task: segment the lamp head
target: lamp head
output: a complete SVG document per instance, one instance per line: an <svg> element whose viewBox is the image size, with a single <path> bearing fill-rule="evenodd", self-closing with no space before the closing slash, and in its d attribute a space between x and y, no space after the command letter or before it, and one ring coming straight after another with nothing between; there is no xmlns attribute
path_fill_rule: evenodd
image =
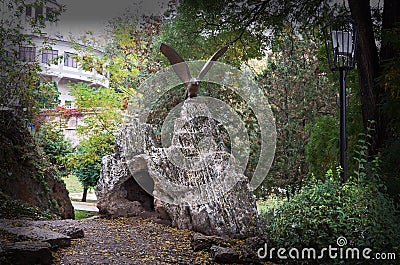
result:
<svg viewBox="0 0 400 265"><path fill-rule="evenodd" d="M355 68L355 55L357 43L358 32L358 28L355 22L351 18L347 17L341 17L329 23L322 29L324 36L328 61L330 69L333 70L341 69L348 70Z"/></svg>

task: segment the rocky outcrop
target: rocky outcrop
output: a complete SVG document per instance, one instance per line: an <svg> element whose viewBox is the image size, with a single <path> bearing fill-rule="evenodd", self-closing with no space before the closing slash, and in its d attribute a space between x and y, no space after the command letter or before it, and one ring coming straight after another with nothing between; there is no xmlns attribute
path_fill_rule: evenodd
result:
<svg viewBox="0 0 400 265"><path fill-rule="evenodd" d="M15 200L19 200L31 206L35 206L45 211L49 211L63 218L74 218L74 212L64 182L58 177L54 168L37 150L31 135L21 121L10 111L0 110L0 192ZM0 212L0 216L6 217L9 213L4 212Z"/></svg>
<svg viewBox="0 0 400 265"><path fill-rule="evenodd" d="M208 251L213 245L224 246L228 246L225 239L221 237L217 236L209 236L199 233L194 233L193 236L192 241L191 243L194 251L201 251L203 250Z"/></svg>
<svg viewBox="0 0 400 265"><path fill-rule="evenodd" d="M174 227L193 230L208 235L220 235L231 237L244 238L258 235L258 215L254 196L250 189L248 179L237 170L236 160L225 145L223 140L224 136L218 128L216 121L212 119L206 105L194 98L186 101L172 124L171 139L168 147L162 148L157 147L152 127L134 118L130 125L124 128L118 137L116 143L116 154L103 158L101 175L96 191L100 212L115 215L139 215L144 211L149 209L155 212L160 219L169 219ZM145 196L144 191L150 194Z"/></svg>
<svg viewBox="0 0 400 265"><path fill-rule="evenodd" d="M32 241L24 241L20 242L16 242L6 247L2 250L0 250L0 261L2 261L2 264L19 265L31 265L37 264L48 265L52 264L53 257L51 250L51 246L48 242Z"/></svg>
<svg viewBox="0 0 400 265"><path fill-rule="evenodd" d="M150 126L138 122L126 127L125 127L116 139L115 150L115 154L102 157L102 166L101 175L96 188L97 206L100 214L115 216L138 216L151 217L160 222L170 223L169 216L162 212L162 209L159 214L157 211L158 204L155 205L154 197L152 195L153 181L148 172L146 159L143 156L146 146L155 146L155 140L154 134ZM146 187L142 186L146 183Z"/></svg>
<svg viewBox="0 0 400 265"><path fill-rule="evenodd" d="M1 226L0 229L5 231L8 233L16 235L18 238L26 240L46 242L50 244L51 247L66 247L70 246L71 241L70 237L63 234L34 226L12 227L14 226Z"/></svg>
<svg viewBox="0 0 400 265"><path fill-rule="evenodd" d="M16 219L0 219L0 231L1 235L9 235L3 238L0 247L0 264L20 265L39 264L53 264L53 260L52 251L58 248L67 247L71 245L71 239L77 238L81 238L85 235L80 221L74 220L61 220L39 221L35 221L24 219L14 220Z"/></svg>

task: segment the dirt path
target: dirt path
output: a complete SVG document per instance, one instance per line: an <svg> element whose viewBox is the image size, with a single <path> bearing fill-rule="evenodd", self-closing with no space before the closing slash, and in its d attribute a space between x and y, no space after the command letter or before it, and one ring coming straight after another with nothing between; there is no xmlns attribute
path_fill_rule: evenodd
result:
<svg viewBox="0 0 400 265"><path fill-rule="evenodd" d="M212 264L210 256L207 252L195 252L192 250L191 243L192 232L173 228L144 219L137 217L125 218L105 219L101 218L84 220L80 221L84 229L85 237L80 239L73 239L70 247L58 250L55 254L55 264L111 264L115 265L122 264L136 264L140 265L155 264Z"/></svg>
<svg viewBox="0 0 400 265"><path fill-rule="evenodd" d="M74 201L71 201L72 205L73 205L74 209L79 210L89 211L93 212L97 212L99 211L95 203Z"/></svg>

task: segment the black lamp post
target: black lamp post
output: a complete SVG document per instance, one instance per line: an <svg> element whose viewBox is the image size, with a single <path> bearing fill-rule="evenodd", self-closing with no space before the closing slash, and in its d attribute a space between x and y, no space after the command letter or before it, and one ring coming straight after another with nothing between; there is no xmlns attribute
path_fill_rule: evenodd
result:
<svg viewBox="0 0 400 265"><path fill-rule="evenodd" d="M342 183L346 182L346 173L347 169L346 158L347 143L346 134L346 77L347 71L355 68L355 52L357 44L358 28L354 21L348 17L340 17L323 27L323 31L325 42L327 55L329 66L332 71L338 70L340 74L339 80L340 86L339 98L340 102L340 164L342 168Z"/></svg>

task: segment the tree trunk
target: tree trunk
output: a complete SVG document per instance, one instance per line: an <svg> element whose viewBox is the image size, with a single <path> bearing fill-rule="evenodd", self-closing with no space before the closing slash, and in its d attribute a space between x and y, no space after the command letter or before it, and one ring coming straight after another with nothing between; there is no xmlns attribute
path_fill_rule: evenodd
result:
<svg viewBox="0 0 400 265"><path fill-rule="evenodd" d="M356 55L362 108L362 112L364 128L366 133L368 132L368 127L371 127L370 121L375 121L375 131L369 132L372 136L373 140L371 146L369 146L368 154L371 159L377 155L378 151L386 137L385 132L386 130L382 115L379 109L380 94L379 89L376 83L376 79L379 74L379 63L378 52L375 41L371 16L371 9L368 1L349 0L349 5L353 19L358 23L359 29L359 41Z"/></svg>
<svg viewBox="0 0 400 265"><path fill-rule="evenodd" d="M88 188L86 187L84 187L83 192L82 200L80 201L85 202L87 201L87 196Z"/></svg>

